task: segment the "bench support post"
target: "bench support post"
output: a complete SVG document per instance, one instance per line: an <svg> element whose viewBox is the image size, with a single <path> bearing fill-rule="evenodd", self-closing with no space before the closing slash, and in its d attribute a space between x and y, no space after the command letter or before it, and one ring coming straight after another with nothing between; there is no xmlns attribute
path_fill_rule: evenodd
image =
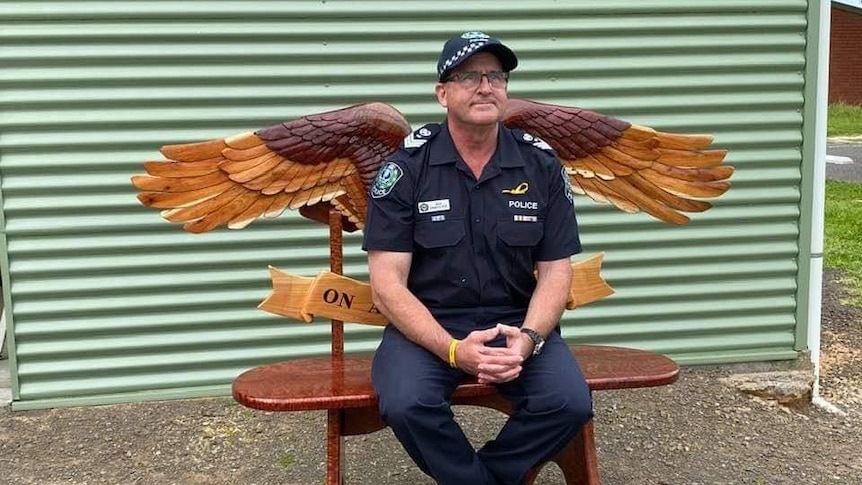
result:
<svg viewBox="0 0 862 485"><path fill-rule="evenodd" d="M326 485L343 485L342 465L343 457L343 432L342 428L343 422L343 411L338 409L327 411L327 448Z"/></svg>
<svg viewBox="0 0 862 485"><path fill-rule="evenodd" d="M343 275L343 238L342 215L337 210L333 209L329 213L329 223L330 233L329 237L330 253L330 271L337 275ZM339 357L344 355L343 344L344 339L343 322L332 318L331 323L332 338L331 341L331 352L333 357Z"/></svg>
<svg viewBox="0 0 862 485"><path fill-rule="evenodd" d="M343 481L342 466L343 457L344 413L342 409L329 409L327 413L327 460L326 485L342 485ZM341 275L343 271L343 237L342 214L333 208L329 213L329 222L330 234L329 238L330 252L330 271L335 274ZM332 334L331 351L332 359L342 359L344 354L343 345L344 334L343 329L343 322L332 318L331 323ZM335 387L343 387L343 375L333 376ZM341 368L343 373L343 366L335 366Z"/></svg>

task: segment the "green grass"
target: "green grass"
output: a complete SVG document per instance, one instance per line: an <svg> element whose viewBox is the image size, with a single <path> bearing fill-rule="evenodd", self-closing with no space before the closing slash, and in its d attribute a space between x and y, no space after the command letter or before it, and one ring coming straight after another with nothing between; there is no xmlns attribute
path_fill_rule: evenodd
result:
<svg viewBox="0 0 862 485"><path fill-rule="evenodd" d="M278 463L283 469L288 471L292 469L296 461L296 459L294 455L288 452L281 454L278 458Z"/></svg>
<svg viewBox="0 0 862 485"><path fill-rule="evenodd" d="M827 136L850 136L862 134L862 106L858 106L843 104L828 105Z"/></svg>
<svg viewBox="0 0 862 485"><path fill-rule="evenodd" d="M849 304L862 307L862 184L836 181L826 181L825 234L825 267L840 269L847 279L847 287L851 295Z"/></svg>

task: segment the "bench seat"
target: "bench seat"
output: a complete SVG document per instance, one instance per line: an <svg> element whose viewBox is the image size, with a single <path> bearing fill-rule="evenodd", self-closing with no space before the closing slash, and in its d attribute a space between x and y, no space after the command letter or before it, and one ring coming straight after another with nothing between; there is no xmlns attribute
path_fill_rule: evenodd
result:
<svg viewBox="0 0 862 485"><path fill-rule="evenodd" d="M235 400L245 406L260 410L281 412L290 411L329 410L327 484L342 484L340 437L374 432L385 427L377 413L377 400L371 382L371 355L304 358L261 366L244 372L234 380L232 389ZM678 378L679 367L674 361L658 353L628 348L588 345L576 345L571 348L592 391L660 386L674 382ZM562 469L568 484L599 483L591 421L574 440L553 459ZM494 386L478 384L474 378L469 378L459 385L452 397L453 404L484 406L509 413L510 409L507 401L500 396ZM531 484L539 469L535 469L527 480Z"/></svg>

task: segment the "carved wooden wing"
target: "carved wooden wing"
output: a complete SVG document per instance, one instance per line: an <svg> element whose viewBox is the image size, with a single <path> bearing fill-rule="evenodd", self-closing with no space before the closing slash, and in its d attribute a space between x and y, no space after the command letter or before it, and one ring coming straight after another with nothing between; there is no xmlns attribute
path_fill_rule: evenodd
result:
<svg viewBox="0 0 862 485"><path fill-rule="evenodd" d="M505 125L538 135L557 152L568 174L573 188L576 192L587 195L597 202L609 203L626 212L644 211L665 222L677 224L685 224L690 219L682 212L702 212L712 207L711 203L698 199L718 197L729 189L733 167L722 164L727 150L705 150L713 141L712 136L665 133L583 109L539 103L527 100L511 99L503 118Z"/></svg>
<svg viewBox="0 0 862 485"><path fill-rule="evenodd" d="M205 232L224 225L235 230L244 227L261 216L276 217L287 208L297 209L308 218L327 223L330 208L335 207L342 213L345 230L362 229L367 205L367 191L381 164L410 132L410 127L403 115L391 106L381 103L367 103L329 112L311 115L256 131L204 142L162 147L161 152L168 160L145 162L145 168L149 175L132 177L132 182L140 191L138 198L145 206L162 209L162 216L170 222L183 223L187 231L196 233Z"/></svg>

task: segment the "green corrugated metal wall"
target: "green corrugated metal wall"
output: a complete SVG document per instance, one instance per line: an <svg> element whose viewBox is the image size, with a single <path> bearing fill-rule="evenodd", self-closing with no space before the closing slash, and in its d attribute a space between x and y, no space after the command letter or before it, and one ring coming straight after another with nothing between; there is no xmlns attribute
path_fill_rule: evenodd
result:
<svg viewBox="0 0 862 485"><path fill-rule="evenodd" d="M668 227L643 215L628 215L579 199L580 219L587 253L606 251L606 276L619 292L614 297L565 316L565 335L573 340L635 346L666 352L686 363L794 358L798 349L796 307L800 212L800 183L806 36L808 3L802 0L495 2L492 12L484 3L375 1L231 2L185 0L138 2L88 1L4 2L0 11L0 175L2 182L3 287L10 325L15 407L22 408L225 393L237 372L260 363L329 351L328 324L300 325L255 310L268 291L268 263L305 275L327 267L326 230L291 214L244 229L192 236L138 205L128 179L165 144L221 137L310 113L377 99L394 104L416 125L443 117L432 96L435 60L444 39L462 30L482 30L503 38L523 59L510 85L510 95L585 107L668 131L716 133L716 145L731 149L727 162L737 167L732 191L687 227ZM350 326L347 350L372 350L379 339L376 328ZM347 237L346 271L362 278L367 270L356 237Z"/></svg>

